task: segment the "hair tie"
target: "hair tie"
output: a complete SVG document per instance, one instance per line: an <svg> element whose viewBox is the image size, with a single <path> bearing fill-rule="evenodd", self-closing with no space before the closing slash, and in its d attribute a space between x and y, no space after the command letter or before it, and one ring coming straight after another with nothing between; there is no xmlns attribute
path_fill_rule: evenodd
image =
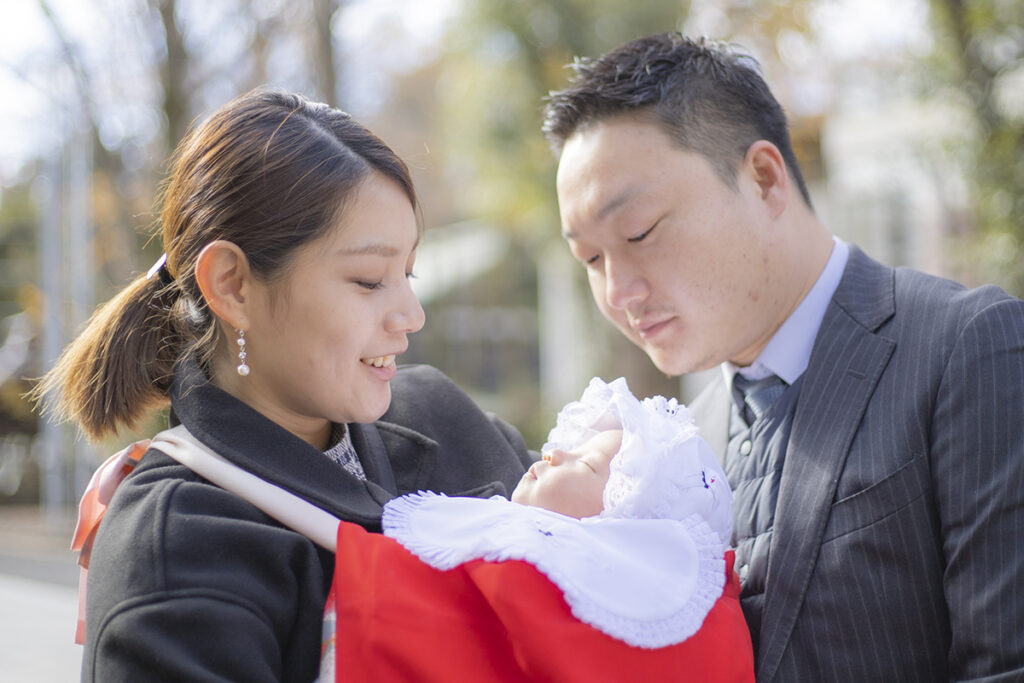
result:
<svg viewBox="0 0 1024 683"><path fill-rule="evenodd" d="M146 276L146 280L150 279L155 275L157 275L161 284L166 287L174 281L173 277L166 268L167 254L163 253L151 267L148 271Z"/></svg>

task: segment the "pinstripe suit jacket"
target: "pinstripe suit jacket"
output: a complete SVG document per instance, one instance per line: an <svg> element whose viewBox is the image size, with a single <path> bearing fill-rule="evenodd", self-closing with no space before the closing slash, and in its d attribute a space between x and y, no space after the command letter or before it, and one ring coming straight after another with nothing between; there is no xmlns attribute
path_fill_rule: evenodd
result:
<svg viewBox="0 0 1024 683"><path fill-rule="evenodd" d="M890 269L852 247L848 264L816 338L800 394L779 488L757 662L757 681L834 681L879 682L959 680L1024 681L1024 303L991 286L969 291L951 282L905 269ZM723 381L719 378L692 403L691 412L720 457L725 453L730 400Z"/></svg>

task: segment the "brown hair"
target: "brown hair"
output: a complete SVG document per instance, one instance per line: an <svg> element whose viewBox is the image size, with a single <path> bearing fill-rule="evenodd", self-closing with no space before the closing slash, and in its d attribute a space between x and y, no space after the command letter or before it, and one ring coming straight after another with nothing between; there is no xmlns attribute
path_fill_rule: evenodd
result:
<svg viewBox="0 0 1024 683"><path fill-rule="evenodd" d="M160 277L139 277L93 314L82 333L68 345L55 365L32 393L37 402L52 391L56 399L51 411L59 418L76 420L88 437L96 439L134 425L150 410L166 402L174 364L183 354L193 354L205 365L218 345L218 328L203 299L195 277L196 259L204 246L215 240L229 240L244 252L255 276L268 283L284 275L297 249L325 234L337 221L347 202L370 172L377 172L401 186L415 210L418 203L406 165L384 142L344 112L286 92L257 90L228 103L183 138L172 158L170 171L162 188L159 226L167 259Z"/></svg>

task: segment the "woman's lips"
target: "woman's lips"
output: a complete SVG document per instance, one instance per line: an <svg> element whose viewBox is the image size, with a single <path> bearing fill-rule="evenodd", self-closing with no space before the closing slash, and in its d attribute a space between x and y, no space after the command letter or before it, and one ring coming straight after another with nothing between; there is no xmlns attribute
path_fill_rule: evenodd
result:
<svg viewBox="0 0 1024 683"><path fill-rule="evenodd" d="M367 365L379 368L387 366L391 366L395 365L396 354L391 354L389 355L385 355L372 358L365 358L361 359L361 362Z"/></svg>
<svg viewBox="0 0 1024 683"><path fill-rule="evenodd" d="M397 367L395 362L396 354L390 354L371 358L365 358L361 359L361 363L380 379L385 381L389 381L394 378L397 373Z"/></svg>

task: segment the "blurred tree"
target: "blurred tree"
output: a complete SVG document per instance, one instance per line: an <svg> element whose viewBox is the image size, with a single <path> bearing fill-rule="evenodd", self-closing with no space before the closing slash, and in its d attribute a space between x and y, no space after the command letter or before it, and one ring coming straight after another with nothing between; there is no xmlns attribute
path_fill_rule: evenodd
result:
<svg viewBox="0 0 1024 683"><path fill-rule="evenodd" d="M439 84L444 153L454 161L454 180L464 191L462 209L474 217L497 217L511 229L546 238L557 223L553 200L554 162L540 133L542 98L551 90L565 86L566 66L575 56L594 56L637 36L679 28L688 11L689 1L635 0L626 8L611 0L466 0L463 12L445 37L444 69Z"/></svg>
<svg viewBox="0 0 1024 683"><path fill-rule="evenodd" d="M0 258L18 260L0 276L0 314L9 315L24 305L15 300L16 292L35 270L36 244L22 242L25 224L38 231L40 202L28 202L35 180L43 178L51 190L45 201L52 201L62 263L50 269L61 273L62 289L68 290L66 273L75 267L96 270L96 299L104 300L159 255L159 240L151 241L157 186L170 152L196 117L254 86L275 83L318 97L332 98L338 57L331 34L332 17L342 0L266 0L256 4L243 0L130 0L82 3L72 7L48 0L33 3L51 31L22 61L4 66L48 97L47 117L40 117L40 130L49 144L31 172L29 163L15 185L4 188L0 216ZM86 221L96 239L80 248L68 236L68 223ZM66 302L59 302L63 335L73 334L82 317L68 314ZM81 158L80 138L92 140L84 174L68 173ZM35 356L25 372L36 377L45 369ZM67 203L84 192L86 199L78 204ZM82 206L90 216L82 219Z"/></svg>
<svg viewBox="0 0 1024 683"><path fill-rule="evenodd" d="M161 107L166 123L164 130L164 150L172 150L187 129L193 108L189 96L190 89L188 80L190 58L185 46L185 38L177 19L178 0L156 0L155 5L160 21L162 31L164 59L158 65L162 97Z"/></svg>
<svg viewBox="0 0 1024 683"><path fill-rule="evenodd" d="M339 107L338 63L336 43L332 28L334 15L340 10L341 0L312 0L311 29L313 47L312 52L311 65L317 89L323 100L332 106Z"/></svg>
<svg viewBox="0 0 1024 683"><path fill-rule="evenodd" d="M539 130L543 95L566 84L565 65L578 56L594 56L639 35L681 28L739 42L754 51L783 101L798 91L791 79L793 46L806 51L807 70L829 71L827 46L820 44L814 13L824 6L845 4L832 0L637 0L623 5L612 0L462 0L441 41L441 58L425 60L401 79L384 102L358 114L408 159L421 192L427 226L475 219L508 232L516 264L471 284L473 290L452 303L492 306L502 299L529 306L538 296L527 270L546 260L550 247L561 248L554 188L555 163ZM80 102L93 141L92 206L101 299L152 261L160 245L145 242L153 217L154 190L168 152L194 118L255 85L276 83L353 109L352 94L378 87L379 72L346 75L338 36L341 10L369 11L356 0L128 0L85 3L101 19L91 32L81 31L62 10L64 3L36 0L51 25L57 46L31 75L40 90L53 91L60 118ZM923 66L947 88L956 88L976 114L977 134L965 131L962 153L969 156L976 209L964 238L974 259L965 272L1024 293L1024 148L1024 65L1024 4L1017 0L927 0L934 16L936 60ZM659 376L645 357L601 319L594 306L584 300L559 302L584 311L589 338L579 344L594 347L593 371L626 374L637 393L677 393L678 382ZM370 60L378 68L384 51L400 54L407 40L396 22L373 30L381 40ZM546 426L551 417L532 389L523 392ZM805 113L800 111L793 125L799 155ZM580 293L586 291L583 268L571 269ZM804 165L817 162L811 142ZM349 47L348 57L368 47L362 43ZM4 198L26 196L27 184ZM853 61L870 63L872 55L857 55ZM6 228L0 215L0 244ZM458 367L443 368L457 376Z"/></svg>
<svg viewBox="0 0 1024 683"><path fill-rule="evenodd" d="M976 136L969 148L968 178L973 191L973 228L959 241L960 253L967 258L962 267L976 280L998 282L1018 296L1024 295L1024 4L1016 0L930 0L936 31L936 60L947 81L958 89L976 119Z"/></svg>
<svg viewBox="0 0 1024 683"><path fill-rule="evenodd" d="M547 256L553 246L565 254L555 268L575 280L579 300L559 300L556 306L555 318L582 317L578 325L557 331L564 334L559 349L545 349L545 320L541 320L542 355L552 354L555 364L570 365L574 356L594 356L594 361L575 366L587 376L610 373L626 376L632 389L640 394L678 395L679 381L660 374L643 354L602 319L586 294L584 269L574 266L561 242L554 188L555 162L540 131L544 95L567 84L565 66L577 56L595 56L623 42L647 34L679 28L689 9L689 0L635 0L626 7L612 0L466 0L461 13L447 30L437 83L440 132L438 148L448 190L458 197L449 220L478 219L487 224L502 226L514 242L510 254L522 253L535 269L538 263L553 263ZM571 394L552 394L550 386L531 386L520 404L530 413L517 412L517 423L526 430L534 446L554 421L553 410L583 390L585 376L571 382ZM533 277L491 281L489 286L474 285L474 296L505 286L504 300L524 297L507 289L513 286L538 287L536 273ZM509 392L527 368L508 368L500 391ZM443 369L469 385L457 365ZM543 290L528 296L548 296Z"/></svg>

